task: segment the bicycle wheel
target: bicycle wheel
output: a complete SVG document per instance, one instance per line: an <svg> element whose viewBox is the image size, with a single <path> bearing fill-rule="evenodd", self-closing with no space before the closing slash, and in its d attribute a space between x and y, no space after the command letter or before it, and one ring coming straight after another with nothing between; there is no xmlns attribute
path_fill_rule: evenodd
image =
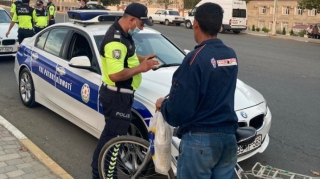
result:
<svg viewBox="0 0 320 179"><path fill-rule="evenodd" d="M115 178L122 179L131 179L132 176L134 176L139 167L143 167L137 178L143 179L145 178L149 178L156 175L156 176L160 175L150 171L153 162L150 158L146 159L146 155L149 149L149 142L141 138L133 136L119 136L107 142L102 149L100 153L98 162L99 164L99 170L100 178L106 179L110 178L117 179ZM166 178L165 176L162 178L175 179L175 177L172 169L170 169ZM140 166L145 160L150 160L145 166Z"/></svg>

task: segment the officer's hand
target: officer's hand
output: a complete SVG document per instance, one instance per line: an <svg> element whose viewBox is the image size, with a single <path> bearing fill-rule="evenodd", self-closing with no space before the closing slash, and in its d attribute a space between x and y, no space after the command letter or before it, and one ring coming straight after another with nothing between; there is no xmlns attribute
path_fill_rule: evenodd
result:
<svg viewBox="0 0 320 179"><path fill-rule="evenodd" d="M151 59L149 60L144 60L144 61L140 63L141 72L146 72L150 70L151 69L155 69L159 67L157 65L160 63L156 60Z"/></svg>
<svg viewBox="0 0 320 179"><path fill-rule="evenodd" d="M8 38L9 33L10 34L9 30L7 33L6 31L6 37Z"/></svg>
<svg viewBox="0 0 320 179"><path fill-rule="evenodd" d="M156 111L161 111L161 106L165 98L159 98L156 102L155 106L156 104Z"/></svg>

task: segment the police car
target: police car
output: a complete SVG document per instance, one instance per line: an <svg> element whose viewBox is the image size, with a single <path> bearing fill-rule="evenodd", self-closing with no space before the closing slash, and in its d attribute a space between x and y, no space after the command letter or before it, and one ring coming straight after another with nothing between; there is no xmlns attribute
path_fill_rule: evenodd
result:
<svg viewBox="0 0 320 179"><path fill-rule="evenodd" d="M98 98L98 92L101 85L101 62L99 52L100 45L106 31L115 20L122 16L123 12L89 10L83 11L76 10L68 12L68 16L74 22L59 23L49 27L30 38L25 39L22 43L16 56L14 69L22 103L28 107L33 107L40 103L83 129L98 138L104 127L105 120L102 114L102 107ZM140 33L134 36L137 54L144 55L155 53L162 60L164 65L158 69L142 74L143 78L140 88L135 93L135 100L132 108L133 118L128 134L148 139L147 127L155 111L155 102L159 97L163 97L169 93L173 74L180 64L188 51L180 48L158 31L146 27ZM255 141L245 148L239 146L238 154L241 161L265 150L269 143L269 132L271 124L271 113L263 96L253 88L238 80L235 96L235 109L239 119L239 126L254 126L258 131L258 135ZM172 151L174 172L178 153L179 139L174 136Z"/></svg>
<svg viewBox="0 0 320 179"><path fill-rule="evenodd" d="M7 12L6 10L0 7L0 33L1 31L0 38L0 57L5 56L15 56L16 52L17 52L18 42L17 38L18 32L17 34L18 29L17 24L15 24L10 33L8 37L9 38L5 37L5 33L8 31L11 21L11 17Z"/></svg>

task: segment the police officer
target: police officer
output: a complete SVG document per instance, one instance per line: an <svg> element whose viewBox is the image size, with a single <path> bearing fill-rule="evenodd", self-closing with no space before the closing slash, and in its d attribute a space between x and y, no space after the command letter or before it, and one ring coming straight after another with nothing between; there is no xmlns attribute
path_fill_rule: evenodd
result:
<svg viewBox="0 0 320 179"><path fill-rule="evenodd" d="M41 32L40 31L47 27L48 24L46 11L43 6L43 1L41 0L36 3L37 8L36 9L36 17L37 15L36 22L34 27L35 33Z"/></svg>
<svg viewBox="0 0 320 179"><path fill-rule="evenodd" d="M14 2L14 4L13 2L10 10L10 14L12 18L14 14L15 11L16 13L16 8L20 6L22 4L22 0L18 0Z"/></svg>
<svg viewBox="0 0 320 179"><path fill-rule="evenodd" d="M156 105L157 109L160 110L164 118L171 126L178 127L177 135L181 140L179 152L177 172L177 179L195 178L234 179L234 170L237 160L237 143L235 134L238 127L238 119L234 107L234 98L236 86L238 69L238 62L236 54L234 50L224 44L217 36L222 26L223 10L218 4L210 3L205 3L198 7L194 17L194 23L193 28L195 40L198 44L193 51L187 55L180 66L173 75L171 88L168 99L161 98L157 100Z"/></svg>
<svg viewBox="0 0 320 179"><path fill-rule="evenodd" d="M137 55L135 52L135 45L132 37L142 30L145 24L149 26L153 25L149 20L147 16L147 7L139 3L132 3L127 6L122 17L117 21L112 24L106 33L100 47L100 52L102 64L102 85L99 92L99 98L102 105L105 118L105 126L93 155L92 168L93 178L96 179L100 178L98 171L98 159L100 151L106 142L119 135L126 135L132 118L131 111L134 95L134 91L138 89L142 79L141 72L146 72L153 68L157 68L158 61L151 59L156 55L154 54L143 56ZM114 174L114 170L108 171L109 177ZM110 167L115 169L115 165ZM108 161L105 165L109 165Z"/></svg>
<svg viewBox="0 0 320 179"><path fill-rule="evenodd" d="M48 12L46 12L48 16L48 26L55 24L56 11L55 6L52 2L54 0L46 0L47 4L46 11Z"/></svg>
<svg viewBox="0 0 320 179"><path fill-rule="evenodd" d="M12 19L12 21L6 34L6 38L9 35L11 30L15 23L19 21L18 28L18 37L19 45L23 40L25 38L32 37L34 34L33 27L33 23L36 19L36 11L31 7L29 5L30 0L22 0L22 5L21 5L18 7L17 8Z"/></svg>
<svg viewBox="0 0 320 179"><path fill-rule="evenodd" d="M80 8L78 9L82 10L87 9L91 9L87 6L86 1L87 0L80 0Z"/></svg>

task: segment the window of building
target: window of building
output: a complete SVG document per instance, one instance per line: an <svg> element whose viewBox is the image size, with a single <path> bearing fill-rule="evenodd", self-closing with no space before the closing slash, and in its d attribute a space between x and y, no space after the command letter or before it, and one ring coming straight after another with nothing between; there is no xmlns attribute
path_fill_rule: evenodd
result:
<svg viewBox="0 0 320 179"><path fill-rule="evenodd" d="M274 14L274 9L275 11L274 7L270 7L270 14Z"/></svg>
<svg viewBox="0 0 320 179"><path fill-rule="evenodd" d="M288 28L288 22L282 22L281 25L281 31L284 27L287 32Z"/></svg>
<svg viewBox="0 0 320 179"><path fill-rule="evenodd" d="M302 15L303 11L303 9L299 7L296 9L296 15Z"/></svg>
<svg viewBox="0 0 320 179"><path fill-rule="evenodd" d="M290 11L290 8L288 7L283 7L282 12L283 15L289 15Z"/></svg>
<svg viewBox="0 0 320 179"><path fill-rule="evenodd" d="M266 14L266 6L262 6L261 8L260 6L260 14Z"/></svg>
<svg viewBox="0 0 320 179"><path fill-rule="evenodd" d="M315 16L317 13L316 9L311 9L313 10L308 10L308 16Z"/></svg>

